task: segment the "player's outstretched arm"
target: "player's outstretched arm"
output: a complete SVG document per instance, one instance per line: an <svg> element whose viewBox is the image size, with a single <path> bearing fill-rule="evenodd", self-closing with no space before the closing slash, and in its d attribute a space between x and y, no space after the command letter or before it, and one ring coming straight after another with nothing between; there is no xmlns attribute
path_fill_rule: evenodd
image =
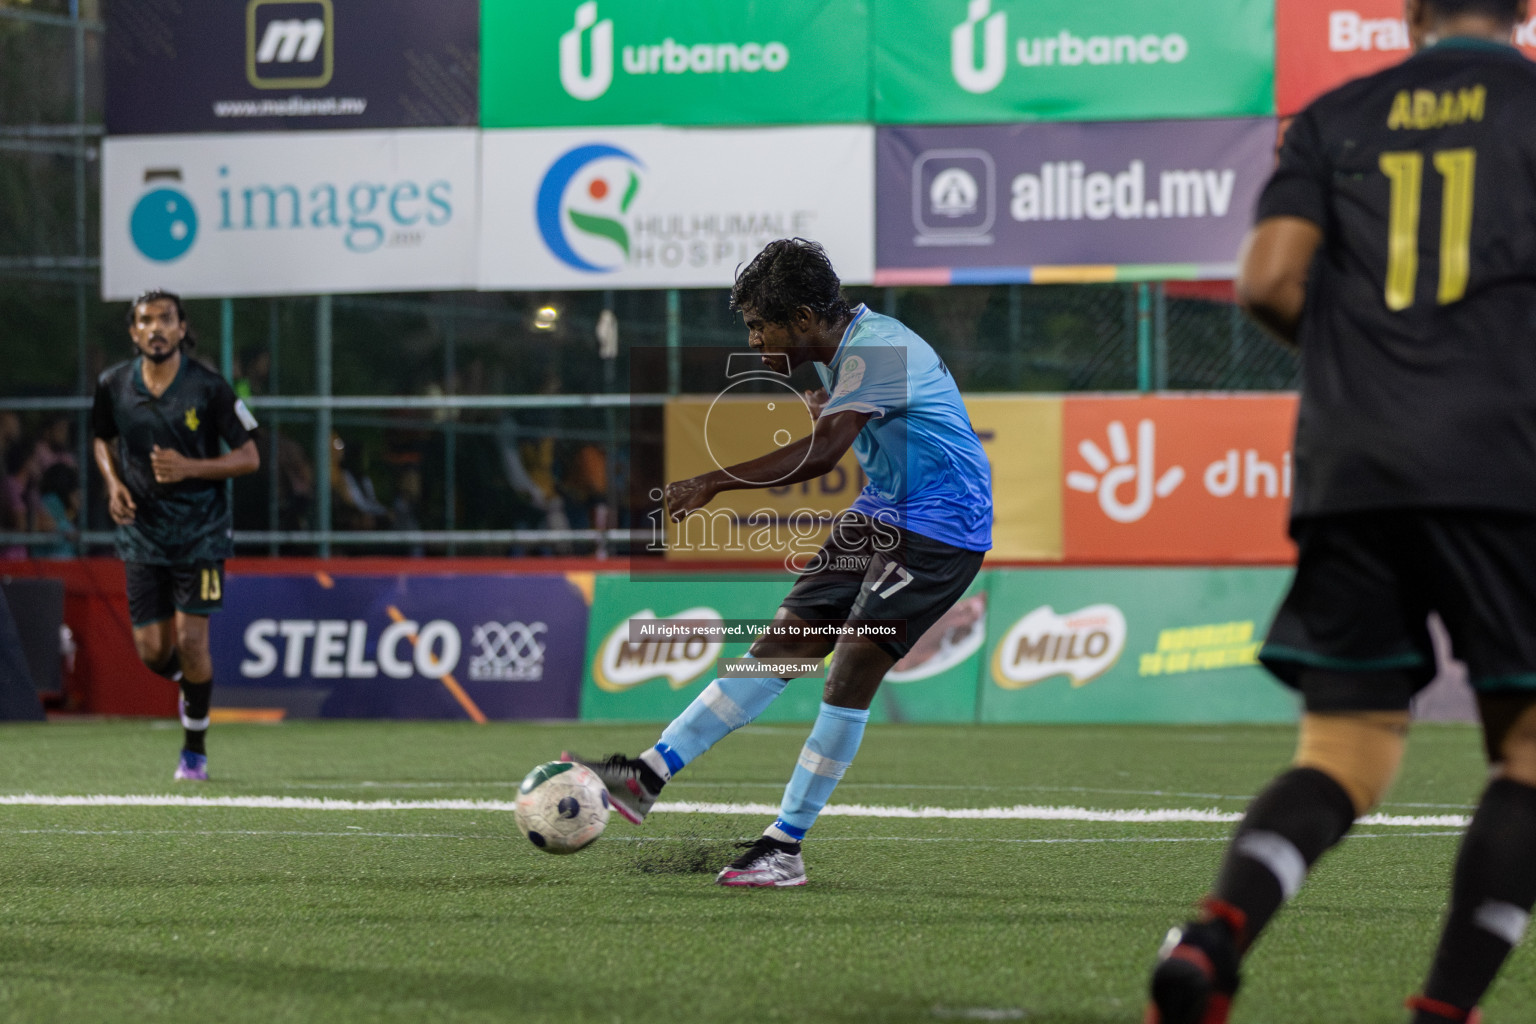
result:
<svg viewBox="0 0 1536 1024"><path fill-rule="evenodd" d="M206 459L192 459L174 450L155 446L150 454L151 465L157 482L167 484L189 479L222 480L255 472L260 467L260 457L256 442L252 439L222 455Z"/></svg>
<svg viewBox="0 0 1536 1024"><path fill-rule="evenodd" d="M127 525L133 522L136 514L136 507L129 490L118 475L114 457L113 442L98 437L93 440L93 456L107 486L109 503L109 513L114 522L119 525Z"/></svg>
<svg viewBox="0 0 1536 1024"><path fill-rule="evenodd" d="M1314 255L1323 238L1321 229L1310 220L1291 216L1279 216L1262 219L1247 236L1239 256L1239 275L1235 285L1238 302L1249 316L1284 343L1295 345L1305 300L1307 276Z"/></svg>
<svg viewBox="0 0 1536 1024"><path fill-rule="evenodd" d="M837 465L872 414L853 410L845 410L818 419L811 434L776 451L745 462L667 485L665 492L666 507L672 519L679 520L688 513L704 507L718 494L728 490L786 486L822 476ZM748 481L768 481L761 484Z"/></svg>

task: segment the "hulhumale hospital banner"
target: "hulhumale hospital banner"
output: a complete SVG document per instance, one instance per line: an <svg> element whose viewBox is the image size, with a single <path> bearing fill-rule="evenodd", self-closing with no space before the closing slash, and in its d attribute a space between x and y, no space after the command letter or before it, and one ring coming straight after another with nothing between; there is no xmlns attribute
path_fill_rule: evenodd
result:
<svg viewBox="0 0 1536 1024"><path fill-rule="evenodd" d="M485 720L576 717L589 603L583 593L590 582L561 575L453 575L339 576L295 574L274 576L237 576L229 578L222 613L212 618L211 643L220 706L282 707L292 716Z"/></svg>
<svg viewBox="0 0 1536 1024"><path fill-rule="evenodd" d="M1293 115L1319 95L1350 80L1396 64L1410 55L1411 49L1402 0L1284 0L1276 7L1276 103L1280 115ZM1536 58L1536 15L1518 27L1514 41L1528 57Z"/></svg>
<svg viewBox="0 0 1536 1024"><path fill-rule="evenodd" d="M986 283L1116 279L1115 266L1140 265L1140 277L1231 277L1240 241L1251 224L1254 203L1272 169L1276 126L1273 117L1213 120L879 128L877 152L877 284Z"/></svg>
<svg viewBox="0 0 1536 1024"><path fill-rule="evenodd" d="M1142 0L1114 3L1085 3L1080 0L873 0L875 119L881 123L955 123L1217 117L1268 114L1273 112L1274 0Z"/></svg>
<svg viewBox="0 0 1536 1024"><path fill-rule="evenodd" d="M709 0L539 0L484 0L482 7L482 124L487 127L649 124L840 123L870 120L869 15L864 0L776 0L772 3L738 3Z"/></svg>
<svg viewBox="0 0 1536 1024"><path fill-rule="evenodd" d="M874 151L872 126L813 126L796 128L732 129L631 128L484 131L481 143L483 206L480 237L480 286L486 289L696 287L729 287L737 269L776 237L803 236L821 241L845 283L868 283L873 276Z"/></svg>
<svg viewBox="0 0 1536 1024"><path fill-rule="evenodd" d="M313 129L472 126L477 123L479 16L477 0L312 0L116 0L106 5L105 118L109 134L263 131Z"/></svg>
<svg viewBox="0 0 1536 1024"><path fill-rule="evenodd" d="M478 132L474 129L418 129L406 131L112 137L103 142L101 243L103 298L123 300L155 286L193 297L473 288L476 280Z"/></svg>

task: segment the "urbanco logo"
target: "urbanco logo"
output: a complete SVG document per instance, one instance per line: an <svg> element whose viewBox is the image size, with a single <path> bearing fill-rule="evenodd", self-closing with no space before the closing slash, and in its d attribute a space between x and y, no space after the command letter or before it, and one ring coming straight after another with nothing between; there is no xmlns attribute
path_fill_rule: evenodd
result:
<svg viewBox="0 0 1536 1024"><path fill-rule="evenodd" d="M130 216L129 227L131 240L142 255L155 262L171 262L185 255L197 238L198 218L195 206L187 195L178 188L162 186L150 190L138 200ZM144 182L147 187L162 179L181 183L181 169L151 168L144 171Z"/></svg>
<svg viewBox="0 0 1536 1024"><path fill-rule="evenodd" d="M619 270L630 257L630 238L624 219L641 187L644 164L632 154L613 145L597 143L575 147L557 158L541 180L536 199L536 219L543 242L556 258L575 269L591 273L604 273ZM568 225L587 238L575 239L566 231ZM613 261L613 247L618 249L619 260Z"/></svg>
<svg viewBox="0 0 1536 1024"><path fill-rule="evenodd" d="M1007 18L1005 12L990 13L990 0L968 0L966 20L951 31L951 69L956 82L966 91L977 94L991 92L1001 82L1006 69ZM979 23L982 27L982 65L978 68L975 62L975 29Z"/></svg>
<svg viewBox="0 0 1536 1024"><path fill-rule="evenodd" d="M1185 478L1184 468L1173 466L1160 476L1156 474L1154 422L1144 419L1138 424L1136 449L1133 454L1125 424L1118 420L1109 422L1107 432L1111 453L1107 456L1098 445L1086 437L1078 446L1078 452L1093 470L1092 474L1075 470L1067 473L1067 487L1080 492L1097 494L1100 508L1112 520L1119 523L1131 523L1141 520L1150 510L1154 497L1167 498ZM1129 501L1121 499L1120 489L1128 484L1133 485Z"/></svg>
<svg viewBox="0 0 1536 1024"><path fill-rule="evenodd" d="M559 70L562 87L575 99L585 101L597 99L606 93L612 82L613 72L613 21L608 19L598 22L597 0L589 0L576 8L574 27L561 35L559 42ZM589 70L582 72L582 35L590 31L591 42Z"/></svg>
<svg viewBox="0 0 1536 1024"><path fill-rule="evenodd" d="M249 84L258 89L322 88L331 81L334 71L334 14L332 0L249 0L246 9L246 73ZM280 66L277 76L268 76L262 68Z"/></svg>

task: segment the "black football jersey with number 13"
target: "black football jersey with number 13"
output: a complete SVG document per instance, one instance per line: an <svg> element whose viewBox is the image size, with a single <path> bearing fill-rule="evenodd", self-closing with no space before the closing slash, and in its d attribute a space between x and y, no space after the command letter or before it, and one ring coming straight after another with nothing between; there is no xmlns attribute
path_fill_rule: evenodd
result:
<svg viewBox="0 0 1536 1024"><path fill-rule="evenodd" d="M1297 216L1321 226L1325 237L1311 272L1300 332L1303 384L1296 442L1295 517L1385 508L1434 507L1501 509L1536 514L1536 67L1510 46L1453 38L1319 98L1295 119L1286 134L1276 172L1260 198L1258 217Z"/></svg>
<svg viewBox="0 0 1536 1024"><path fill-rule="evenodd" d="M256 423L223 377L184 353L175 379L159 397L152 396L143 382L140 357L107 369L99 378L93 408L93 434L104 440L118 439L117 468L137 507L134 524L117 527L117 553L126 561L163 565L182 565L228 559L232 551L232 519L224 481L189 479L168 485L156 482L149 457L154 447L177 451L191 459L217 458L221 439L232 449L244 445Z"/></svg>

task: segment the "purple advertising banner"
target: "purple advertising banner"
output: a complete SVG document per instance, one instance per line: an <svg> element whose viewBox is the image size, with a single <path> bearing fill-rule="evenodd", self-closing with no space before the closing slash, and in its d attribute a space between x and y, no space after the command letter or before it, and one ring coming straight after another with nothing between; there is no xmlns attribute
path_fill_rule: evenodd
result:
<svg viewBox="0 0 1536 1024"><path fill-rule="evenodd" d="M478 124L479 0L472 0L240 0L115 0L106 6L105 119L109 134L136 134L324 129L471 126Z"/></svg>
<svg viewBox="0 0 1536 1024"><path fill-rule="evenodd" d="M1277 122L1266 117L1240 119L879 128L877 145L876 284L1047 282L1065 280L1112 280L1128 277L1230 277L1240 241L1251 222L1255 201L1272 168Z"/></svg>
<svg viewBox="0 0 1536 1024"><path fill-rule="evenodd" d="M332 576L296 574L273 576L233 576L227 582L223 611L212 618L211 643L216 679L215 707L282 708L292 717L439 719L577 718L589 607L581 587L564 575L446 575Z"/></svg>

